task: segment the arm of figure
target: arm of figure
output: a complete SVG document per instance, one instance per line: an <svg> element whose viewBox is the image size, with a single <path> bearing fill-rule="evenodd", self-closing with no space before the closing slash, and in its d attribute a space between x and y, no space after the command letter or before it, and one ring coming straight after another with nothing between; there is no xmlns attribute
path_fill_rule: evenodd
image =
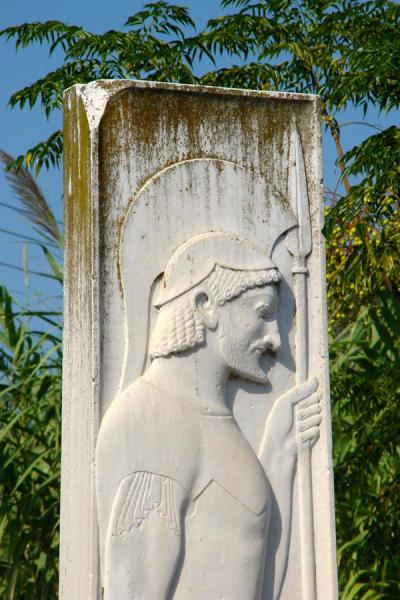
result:
<svg viewBox="0 0 400 600"><path fill-rule="evenodd" d="M139 472L128 476L120 484L113 506L105 550L105 567L104 600L167 600L171 598L178 574L183 547L182 534L186 501L184 488L173 479L145 472Z"/></svg>
<svg viewBox="0 0 400 600"><path fill-rule="evenodd" d="M314 379L297 386L276 400L267 421L263 437L258 454L266 472L272 491L271 517L267 545L267 584L273 588L273 599L277 600L280 595L286 571L289 549L292 516L293 486L298 450L298 444L297 437L300 436L300 442L313 444L318 440L320 419L320 397L317 392L318 382Z"/></svg>

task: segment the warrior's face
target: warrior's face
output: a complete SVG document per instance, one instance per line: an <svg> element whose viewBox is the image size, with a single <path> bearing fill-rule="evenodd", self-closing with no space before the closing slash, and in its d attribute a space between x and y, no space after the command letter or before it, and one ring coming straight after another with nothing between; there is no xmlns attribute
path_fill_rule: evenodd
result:
<svg viewBox="0 0 400 600"><path fill-rule="evenodd" d="M221 354L226 364L234 374L252 381L263 383L268 381L267 374L261 364L261 356L267 352L276 353L280 347L280 338L277 323L277 315L278 293L277 285L270 284L260 288L250 289L238 297L218 308L218 331Z"/></svg>

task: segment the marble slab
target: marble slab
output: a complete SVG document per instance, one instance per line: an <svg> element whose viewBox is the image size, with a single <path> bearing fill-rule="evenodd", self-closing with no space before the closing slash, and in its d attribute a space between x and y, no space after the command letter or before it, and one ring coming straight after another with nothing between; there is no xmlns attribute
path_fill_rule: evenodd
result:
<svg viewBox="0 0 400 600"><path fill-rule="evenodd" d="M337 595L327 340L320 117L319 99L313 96L134 81L102 81L71 87L65 94L65 304L60 589L60 600L334 600Z"/></svg>

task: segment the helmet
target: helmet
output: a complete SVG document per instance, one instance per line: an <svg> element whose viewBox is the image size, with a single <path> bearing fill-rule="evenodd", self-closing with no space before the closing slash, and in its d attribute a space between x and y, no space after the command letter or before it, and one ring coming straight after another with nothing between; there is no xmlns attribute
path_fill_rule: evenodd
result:
<svg viewBox="0 0 400 600"><path fill-rule="evenodd" d="M249 241L231 233L221 232L211 232L195 236L184 243L173 252L166 266L160 286L153 305L158 308L178 297L196 286L213 273L212 281L217 293L218 281L226 284L229 278L226 274L228 269L232 274L231 282L233 286L232 297L239 295L240 291L252 287L279 282L281 278L276 266L267 256L265 251L255 246Z"/></svg>

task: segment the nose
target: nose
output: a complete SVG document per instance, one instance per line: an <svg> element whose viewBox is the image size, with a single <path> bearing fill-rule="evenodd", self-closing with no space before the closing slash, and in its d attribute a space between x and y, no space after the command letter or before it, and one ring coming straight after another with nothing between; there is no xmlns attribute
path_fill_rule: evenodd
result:
<svg viewBox="0 0 400 600"><path fill-rule="evenodd" d="M265 344L267 349L271 352L276 353L280 350L281 346L281 342L280 338L279 333L270 333L272 334L268 334L265 338Z"/></svg>

